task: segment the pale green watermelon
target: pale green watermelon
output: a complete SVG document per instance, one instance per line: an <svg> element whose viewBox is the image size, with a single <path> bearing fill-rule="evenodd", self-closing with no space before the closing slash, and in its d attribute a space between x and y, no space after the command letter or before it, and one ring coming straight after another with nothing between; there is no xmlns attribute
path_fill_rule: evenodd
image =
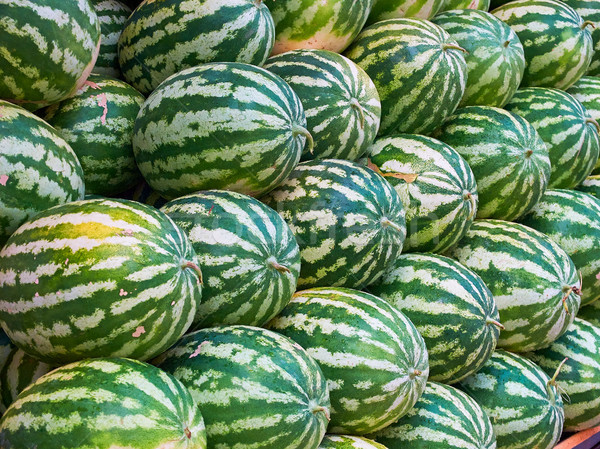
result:
<svg viewBox="0 0 600 449"><path fill-rule="evenodd" d="M377 442L360 437L344 435L339 435L327 434L323 439L318 449L388 449Z"/></svg>
<svg viewBox="0 0 600 449"><path fill-rule="evenodd" d="M444 0L440 9L440 12L443 12L453 10L471 9L484 11L488 11L490 7L490 0Z"/></svg>
<svg viewBox="0 0 600 449"><path fill-rule="evenodd" d="M367 26L383 20L390 19L408 17L413 17L425 19L429 19L437 13L443 5L444 0L374 0L372 9L367 22Z"/></svg>

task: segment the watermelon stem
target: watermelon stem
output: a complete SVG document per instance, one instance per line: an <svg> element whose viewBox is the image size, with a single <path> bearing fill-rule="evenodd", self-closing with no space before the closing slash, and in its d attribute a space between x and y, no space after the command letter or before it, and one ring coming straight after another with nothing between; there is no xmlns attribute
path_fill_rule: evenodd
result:
<svg viewBox="0 0 600 449"><path fill-rule="evenodd" d="M362 106L356 98L352 98L350 102L352 107L358 112L360 120L360 125L361 129L364 129L365 120L365 116L363 107Z"/></svg>
<svg viewBox="0 0 600 449"><path fill-rule="evenodd" d="M510 44L510 40L508 40L504 42L503 46L504 48L508 48L508 47Z"/></svg>
<svg viewBox="0 0 600 449"><path fill-rule="evenodd" d="M460 51L466 54L470 53L465 49L459 46L459 45L445 43L442 47L444 51L449 50L451 49Z"/></svg>
<svg viewBox="0 0 600 449"><path fill-rule="evenodd" d="M560 394L560 389L556 381L559 375L561 370L564 365L569 359L568 357L565 357L561 362L557 368L552 378L548 380L546 387L549 394L552 394L553 398L555 398L555 394L551 389L551 387L554 387Z"/></svg>
<svg viewBox="0 0 600 449"><path fill-rule="evenodd" d="M278 271L282 273L290 273L290 269L285 266L278 263L274 257L270 257L267 261L268 265Z"/></svg>
<svg viewBox="0 0 600 449"><path fill-rule="evenodd" d="M320 412L324 413L325 416L328 422L331 420L329 410L325 407L321 406L317 406L312 409L313 414L319 413Z"/></svg>
<svg viewBox="0 0 600 449"><path fill-rule="evenodd" d="M472 211L471 209L470 213L468 217L468 220L471 220L473 217L476 211L476 205L477 207L475 200L470 192L468 192L464 195L464 199L469 201L470 202L472 206Z"/></svg>
<svg viewBox="0 0 600 449"><path fill-rule="evenodd" d="M186 261L182 264L181 268L183 269L190 268L194 270L197 274L199 278L198 283L198 284L202 285L203 283L203 277L202 272L199 266L194 263L190 261Z"/></svg>
<svg viewBox="0 0 600 449"><path fill-rule="evenodd" d="M565 294L562 298L562 303L567 315L571 314L568 308L566 301L571 293L577 288L576 286L570 287L565 286L564 288L563 286L563 291Z"/></svg>
<svg viewBox="0 0 600 449"><path fill-rule="evenodd" d="M385 218L382 218L381 223L384 227L388 226L394 229L399 232L403 232L402 228L398 225L393 222L387 218L383 217Z"/></svg>
<svg viewBox="0 0 600 449"><path fill-rule="evenodd" d="M505 326L503 325L499 322L490 318L487 318L486 320L486 324L491 324L496 326L501 330L505 330Z"/></svg>
<svg viewBox="0 0 600 449"><path fill-rule="evenodd" d="M594 119L590 117L588 117L585 121L586 124L590 124L594 125L598 133L600 134L600 124Z"/></svg>
<svg viewBox="0 0 600 449"><path fill-rule="evenodd" d="M591 21L587 20L582 23L581 28L582 30L586 28L587 26L591 26L594 30L596 28L595 24Z"/></svg>
<svg viewBox="0 0 600 449"><path fill-rule="evenodd" d="M314 154L314 141L312 136L310 132L305 128L300 125L296 124L294 124L292 128L292 132L294 137L301 135L305 137L308 144L309 153Z"/></svg>
<svg viewBox="0 0 600 449"><path fill-rule="evenodd" d="M184 430L185 436L189 439L191 439L192 434L191 433L191 432L187 426Z"/></svg>

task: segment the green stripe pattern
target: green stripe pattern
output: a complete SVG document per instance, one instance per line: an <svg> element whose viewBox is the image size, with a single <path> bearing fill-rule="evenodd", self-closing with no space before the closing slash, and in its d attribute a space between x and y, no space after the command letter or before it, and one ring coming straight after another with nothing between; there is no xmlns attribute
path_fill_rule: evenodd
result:
<svg viewBox="0 0 600 449"><path fill-rule="evenodd" d="M467 77L467 68L463 52L457 46L457 42L442 28L426 20L405 18L401 19L390 19L365 28L345 54L365 70L377 87L382 102L382 120L379 135L388 135L394 133L428 134L438 127L457 107L464 93Z"/></svg>
<svg viewBox="0 0 600 449"><path fill-rule="evenodd" d="M339 435L330 435L325 435L318 449L389 449L372 440L369 440L365 438L353 436Z"/></svg>
<svg viewBox="0 0 600 449"><path fill-rule="evenodd" d="M429 353L430 380L452 384L477 371L488 359L496 348L500 332L498 311L491 292L477 274L455 261L443 256L432 254L411 253L403 255L396 259L379 281L369 287L369 292L381 297L402 312L413 322L424 339Z"/></svg>
<svg viewBox="0 0 600 449"><path fill-rule="evenodd" d="M582 292L581 301L584 305L600 299L600 254L598 250L600 246L600 200L586 193L561 189L547 191L535 208L521 221L526 225L545 234L564 249L580 272L582 279Z"/></svg>
<svg viewBox="0 0 600 449"><path fill-rule="evenodd" d="M211 447L222 449L317 449L325 433L330 404L326 381L318 365L298 344L283 336L267 330L246 326L221 326L195 332L187 335L157 360L160 368L180 379L192 394L205 418L207 433Z"/></svg>
<svg viewBox="0 0 600 449"><path fill-rule="evenodd" d="M600 144L598 134L600 127L597 122L590 118L582 104L572 96L558 89L533 87L518 90L506 106L507 110L519 115L532 124L548 148L551 165L550 188L561 188L568 189L573 188L582 182L595 167L600 151Z"/></svg>
<svg viewBox="0 0 600 449"><path fill-rule="evenodd" d="M386 449L446 449L450 448L471 449L496 449L496 438L489 418L477 402L461 391L453 387L435 382L427 382L424 393L408 414L387 428L370 436L385 445Z"/></svg>
<svg viewBox="0 0 600 449"><path fill-rule="evenodd" d="M118 42L118 51L119 63L125 80L145 95L150 94L162 81L181 70L209 62L233 62L246 63L260 66L266 61L273 47L275 35L273 19L268 9L263 2L251 0L154 0L143 2L128 19Z"/></svg>
<svg viewBox="0 0 600 449"><path fill-rule="evenodd" d="M166 448L207 449L204 423L199 409L190 394L182 384L171 376L152 366L139 361L107 358L85 360L62 367L40 378L19 396L0 421L0 439L3 447L12 448L77 449L162 449Z"/></svg>
<svg viewBox="0 0 600 449"><path fill-rule="evenodd" d="M307 138L306 120L300 99L281 78L259 67L237 63L206 64L182 71L165 81L144 103L135 124L133 143L136 160L141 173L152 188L168 200L201 190L214 189L233 190L256 197L271 190L287 177L298 163Z"/></svg>
<svg viewBox="0 0 600 449"><path fill-rule="evenodd" d="M0 100L0 246L2 246L14 231L23 223L48 207L82 199L84 195L84 174L77 157L67 142L48 124L36 116L19 107Z"/></svg>
<svg viewBox="0 0 600 449"><path fill-rule="evenodd" d="M0 15L3 19L0 23L0 99L10 100L32 110L61 100L73 94L84 82L94 66L98 54L101 36L99 20L89 0L46 0L42 2L30 0L0 0Z"/></svg>
<svg viewBox="0 0 600 449"><path fill-rule="evenodd" d="M92 74L84 86L73 97L50 106L43 111L43 117L69 144L75 152L83 168L86 193L110 196L118 194L136 185L141 179L134 157L132 142L135 120L145 99L138 91L122 81L103 75Z"/></svg>
<svg viewBox="0 0 600 449"><path fill-rule="evenodd" d="M468 52L465 56L468 76L465 92L460 104L461 106L478 105L502 107L511 99L520 84L525 68L525 59L523 47L516 33L507 25L488 12L471 9L462 9L439 14L433 19L434 23L445 29L458 44Z"/></svg>
<svg viewBox="0 0 600 449"><path fill-rule="evenodd" d="M278 314L287 304L295 291L300 269L300 254L298 245L292 232L287 224L276 212L255 199L235 192L219 191L204 191L176 199L166 204L161 210L186 232L197 255L203 273L204 285L201 304L198 308L196 326L209 327L222 324L242 324L260 326Z"/></svg>
<svg viewBox="0 0 600 449"><path fill-rule="evenodd" d="M565 334L557 340L550 347L526 355L534 362L542 368L549 376L553 375L563 360L569 358L562 367L557 378L558 387L567 399L564 404L565 418L564 431L571 432L584 430L600 425L600 329L584 320L576 317L573 323Z"/></svg>
<svg viewBox="0 0 600 449"><path fill-rule="evenodd" d="M144 360L156 356L173 344L192 324L201 296L199 277L193 266L199 262L186 235L165 215L152 207L125 200L96 199L73 202L46 210L22 226L13 234L0 254L0 322L13 342L28 353L48 363L61 364L89 357L118 356Z"/></svg>
<svg viewBox="0 0 600 449"><path fill-rule="evenodd" d="M368 150L368 166L380 174L393 185L402 200L406 212L407 236L404 245L404 251L443 252L459 241L472 223L476 213L478 200L477 187L473 173L467 163L457 152L447 145L435 139L417 135L396 135L378 139Z"/></svg>
<svg viewBox="0 0 600 449"><path fill-rule="evenodd" d="M594 196L595 198L600 199L600 175L591 175L584 180L580 185L576 187L576 190Z"/></svg>
<svg viewBox="0 0 600 449"><path fill-rule="evenodd" d="M372 9L367 22L368 25L384 20L397 18L412 17L428 19L434 16L439 11L443 4L443 0L374 0Z"/></svg>
<svg viewBox="0 0 600 449"><path fill-rule="evenodd" d="M563 403L559 390L550 383L550 379L542 369L524 357L504 351L496 351L486 365L479 371L461 382L460 387L479 403L491 420L497 439L497 448L502 449L552 449L560 438L564 421Z"/></svg>
<svg viewBox="0 0 600 449"><path fill-rule="evenodd" d="M371 170L349 161L326 159L300 164L280 186L261 199L269 206L276 210L290 226L298 242L301 252L301 272L298 285L304 288L324 286L341 286L351 288L361 288L371 283L380 276L392 260L400 255L406 234L405 213L400 197L385 179Z"/></svg>
<svg viewBox="0 0 600 449"><path fill-rule="evenodd" d="M326 378L331 397L331 418L328 429L330 433L361 435L377 431L390 425L410 410L423 392L429 371L428 356L424 341L411 321L402 313L382 299L364 292L341 288L318 288L298 292L282 313L268 324L269 328L290 338L306 349L309 355L318 362Z"/></svg>
<svg viewBox="0 0 600 449"><path fill-rule="evenodd" d="M492 14L508 24L517 34L524 47L526 66L521 86L526 87L540 86L566 89L574 83L588 70L593 54L593 48L591 32L574 9L561 1L549 0L516 0L505 4L494 10Z"/></svg>
<svg viewBox="0 0 600 449"><path fill-rule="evenodd" d="M591 62L586 74L590 76L596 76L600 75L600 3L583 0L564 0L564 2L571 7L581 16L583 20L592 22L595 28L590 27L593 43L593 54Z"/></svg>
<svg viewBox="0 0 600 449"><path fill-rule="evenodd" d="M449 145L465 158L475 175L479 196L477 218L492 218L510 221L515 220L527 213L539 200L547 188L551 170L548 150L535 128L520 116L494 107L478 106L469 106L459 110L445 122L443 126L435 132L433 136Z"/></svg>
<svg viewBox="0 0 600 449"><path fill-rule="evenodd" d="M300 98L304 108L307 121L307 127L314 140L314 147L311 153L306 147L301 160L320 158L334 158L354 161L364 154L367 148L374 140L379 129L381 113L381 103L374 83L362 69L344 56L325 50L312 50L297 50L278 55L269 59L263 67L283 78Z"/></svg>
<svg viewBox="0 0 600 449"><path fill-rule="evenodd" d="M481 220L475 222L463 240L448 254L479 275L493 294L500 316L500 321L505 328L500 334L498 346L516 352L533 351L547 346L563 334L572 322L579 308L581 284L575 266L565 251L546 235L520 224L505 222L498 220Z"/></svg>
<svg viewBox="0 0 600 449"><path fill-rule="evenodd" d="M592 303L585 306L581 308L578 314L577 318L579 318L587 321L593 325L600 328L600 301L596 301ZM1 364L1 358L0 361Z"/></svg>
<svg viewBox="0 0 600 449"><path fill-rule="evenodd" d="M600 122L600 78L590 76L586 76L581 78L566 91L582 104L587 112L588 116L597 122ZM596 165L592 174L600 174L600 158L599 161Z"/></svg>
<svg viewBox="0 0 600 449"><path fill-rule="evenodd" d="M303 0L263 0L272 13L276 28L276 40L273 51L273 55L297 49L304 49L311 48L329 50L340 54L355 38L363 27L372 8L373 0L333 0L325 1Z"/></svg>
<svg viewBox="0 0 600 449"><path fill-rule="evenodd" d="M23 390L42 376L52 370L53 367L27 354L23 351L12 344L12 349L5 363L0 370L0 414L5 413L8 407L16 400L18 396Z"/></svg>
<svg viewBox="0 0 600 449"><path fill-rule="evenodd" d="M98 17L101 28L101 44L99 54L93 72L99 74L118 78L122 77L118 58L118 41L126 22L132 11L129 7L120 1L116 0L91 0Z"/></svg>
<svg viewBox="0 0 600 449"><path fill-rule="evenodd" d="M490 7L490 0L445 0L442 5L440 12L442 12L454 10L469 9L485 11L488 11Z"/></svg>

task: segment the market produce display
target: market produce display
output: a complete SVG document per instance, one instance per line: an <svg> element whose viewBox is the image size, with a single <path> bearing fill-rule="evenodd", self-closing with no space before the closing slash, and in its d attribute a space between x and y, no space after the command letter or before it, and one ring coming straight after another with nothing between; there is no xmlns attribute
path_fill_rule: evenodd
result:
<svg viewBox="0 0 600 449"><path fill-rule="evenodd" d="M554 449L587 438L600 423L600 77L600 0L0 0L0 449Z"/></svg>

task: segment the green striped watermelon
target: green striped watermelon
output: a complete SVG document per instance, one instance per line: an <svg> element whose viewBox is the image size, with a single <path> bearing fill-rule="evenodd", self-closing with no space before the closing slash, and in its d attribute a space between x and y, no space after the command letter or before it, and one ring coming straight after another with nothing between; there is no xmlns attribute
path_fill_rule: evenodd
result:
<svg viewBox="0 0 600 449"><path fill-rule="evenodd" d="M574 9L582 18L585 21L590 22L594 26L590 26L593 43L593 54L591 63L586 73L587 75L594 76L600 75L600 5L597 1L581 0L562 0L568 5Z"/></svg>
<svg viewBox="0 0 600 449"><path fill-rule="evenodd" d="M435 382L427 382L424 393L409 413L395 423L371 436L384 445L389 449L447 449L451 448L470 449L496 449L496 438L489 418L480 406L471 398L461 391L453 387Z"/></svg>
<svg viewBox="0 0 600 449"><path fill-rule="evenodd" d="M588 177L578 186L575 189L593 196L598 199L600 199L600 175L592 175Z"/></svg>
<svg viewBox="0 0 600 449"><path fill-rule="evenodd" d="M298 344L283 336L267 330L246 326L221 326L195 332L187 335L157 360L160 368L174 375L187 387L196 401L205 418L207 434L212 448L225 449L316 449L324 436L329 416L329 395L325 379L318 365Z"/></svg>
<svg viewBox="0 0 600 449"><path fill-rule="evenodd" d="M471 9L475 10L488 11L490 7L490 0L444 0L441 7L439 12L443 12L452 10Z"/></svg>
<svg viewBox="0 0 600 449"><path fill-rule="evenodd" d="M45 209L52 206L82 199L84 195L84 175L79 161L68 143L48 124L36 116L19 107L0 100L0 246L2 246L14 231L24 222Z"/></svg>
<svg viewBox="0 0 600 449"><path fill-rule="evenodd" d="M497 438L497 448L502 449L552 449L561 437L564 419L563 401L554 381L549 378L542 369L524 357L504 351L497 351L480 371L464 380L460 385L462 389L479 403L490 419Z"/></svg>
<svg viewBox="0 0 600 449"><path fill-rule="evenodd" d="M117 0L91 0L98 17L101 27L101 44L99 54L93 72L99 74L119 78L121 77L121 73L118 58L117 44L125 23L132 11L128 6Z"/></svg>
<svg viewBox="0 0 600 449"><path fill-rule="evenodd" d="M311 48L329 50L336 52L342 52L354 39L363 27L372 8L373 0L328 0L324 1L304 0L258 0L264 2L269 8L273 16L276 28L276 39L272 54L277 54L297 49L306 49Z"/></svg>
<svg viewBox="0 0 600 449"><path fill-rule="evenodd" d="M416 135L396 135L378 139L368 151L368 166L383 176L392 184L402 200L406 213L407 235L404 245L404 251L443 252L460 240L472 223L476 213L478 198L477 187L473 173L464 159L455 151L446 144L428 137Z"/></svg>
<svg viewBox="0 0 600 449"><path fill-rule="evenodd" d="M407 17L415 17L425 19L430 19L439 11L443 4L444 0L373 0L373 6L367 22L367 26L383 20Z"/></svg>
<svg viewBox="0 0 600 449"><path fill-rule="evenodd" d="M101 36L99 20L89 0L48 0L40 1L18 0L0 0L0 91L0 99L8 100L22 105L28 109L33 110L66 98L78 90L83 84L94 67L99 52Z"/></svg>
<svg viewBox="0 0 600 449"><path fill-rule="evenodd" d="M5 413L8 407L16 400L18 396L23 390L42 376L52 370L53 367L30 356L20 349L11 344L12 349L5 363L0 370L0 414Z"/></svg>
<svg viewBox="0 0 600 449"><path fill-rule="evenodd" d="M307 162L299 165L281 185L261 200L274 209L287 221L295 235L301 250L301 272L298 284L300 287L339 286L354 288L361 288L377 279L391 262L400 254L406 234L405 213L400 197L389 183L371 170L349 161L328 159Z"/></svg>
<svg viewBox="0 0 600 449"><path fill-rule="evenodd" d="M422 19L390 19L365 28L345 54L365 70L377 87L382 102L382 120L379 135L388 135L396 132L418 134L428 134L440 125L457 107L465 90L467 69L462 49L450 35L440 27Z"/></svg>
<svg viewBox="0 0 600 449"><path fill-rule="evenodd" d="M548 190L529 215L522 219L523 224L544 233L564 249L580 272L582 283L582 292L581 301L584 305L600 299L600 241L600 200L586 193L568 190Z"/></svg>
<svg viewBox="0 0 600 449"><path fill-rule="evenodd" d="M3 369L14 347L14 345L1 327L0 328L0 371ZM1 381L0 383L0 390L1 388Z"/></svg>
<svg viewBox="0 0 600 449"><path fill-rule="evenodd" d="M341 435L325 435L318 449L387 449L382 445L374 441L366 439L361 437Z"/></svg>
<svg viewBox="0 0 600 449"><path fill-rule="evenodd" d="M135 120L146 98L126 83L107 76L92 74L86 83L73 97L48 107L43 112L43 117L69 144L77 155L83 169L86 193L108 196L118 194L136 185L142 178L137 168L133 152L132 139Z"/></svg>
<svg viewBox="0 0 600 449"><path fill-rule="evenodd" d="M583 319L596 326L600 328L600 301L596 301L592 303L585 306L580 309L577 318ZM1 365L1 358L0 360L0 367Z"/></svg>
<svg viewBox="0 0 600 449"><path fill-rule="evenodd" d="M409 411L422 394L429 372L427 351L423 339L409 319L402 313L382 299L364 292L341 288L319 288L297 292L280 315L267 324L268 328L289 337L307 350L308 354L318 362L326 378L331 398L331 420L327 430L332 433L362 435L387 427Z"/></svg>
<svg viewBox="0 0 600 449"><path fill-rule="evenodd" d="M594 168L600 153L600 144L598 135L600 128L597 121L589 117L583 105L572 96L558 89L533 87L518 90L511 100L505 107L509 111L519 115L533 125L548 148L551 164L551 175L549 183L549 188L573 188L582 182Z"/></svg>
<svg viewBox="0 0 600 449"><path fill-rule="evenodd" d="M572 322L580 306L581 284L575 266L567 254L555 242L545 235L524 225L494 220L481 220L474 223L465 237L449 254L479 275L493 294L500 316L500 321L506 327L500 334L498 346L516 352L530 351L546 347L563 334Z"/></svg>
<svg viewBox="0 0 600 449"><path fill-rule="evenodd" d="M48 363L61 364L89 357L120 356L144 360L156 356L173 344L192 324L201 296L197 258L186 235L164 214L151 207L125 200L96 199L74 202L48 209L20 227L11 237L0 253L0 322L13 342L28 353Z"/></svg>
<svg viewBox="0 0 600 449"><path fill-rule="evenodd" d="M518 115L494 107L470 106L459 110L445 122L443 126L434 133L435 137L448 144L464 157L475 175L479 196L477 218L494 218L512 221L524 215L538 202L546 189L551 171L548 150L534 127Z"/></svg>
<svg viewBox="0 0 600 449"><path fill-rule="evenodd" d="M118 54L120 67L126 81L144 94L150 94L165 79L182 70L209 62L235 62L262 65L268 57L273 47L275 35L274 23L269 10L261 0L156 0L143 2L128 19L118 42Z"/></svg>
<svg viewBox="0 0 600 449"><path fill-rule="evenodd" d="M597 122L600 122L600 78L587 76L581 78L566 91L570 94L583 105L590 117ZM600 174L600 158L594 169L593 174Z"/></svg>
<svg viewBox="0 0 600 449"><path fill-rule="evenodd" d="M22 393L5 414L0 422L0 446L7 448L81 449L113 449L117 448L138 449L207 449L206 433L200 410L185 387L173 377L150 365L137 361L125 359L91 359L70 364L43 376Z"/></svg>
<svg viewBox="0 0 600 449"><path fill-rule="evenodd" d="M305 151L302 156L303 160L318 158L336 158L350 160L355 160L364 154L369 145L373 142L379 129L381 113L381 105L377 91L373 82L361 68L348 59L338 54L325 50L309 50L292 51L270 58L263 67L284 79L299 97L304 108L307 121L307 127L314 140L313 152Z"/></svg>
<svg viewBox="0 0 600 449"><path fill-rule="evenodd" d="M551 377L565 358L569 358L562 367L557 380L558 389L568 398L564 405L565 417L564 430L570 432L584 430L600 424L600 329L584 320L576 317L569 330L549 347L526 355L534 362L542 368Z"/></svg>
<svg viewBox="0 0 600 449"><path fill-rule="evenodd" d="M154 207L158 209L165 205L169 201L155 192L143 179L140 183L124 192L119 195L119 198L131 200L146 204Z"/></svg>
<svg viewBox="0 0 600 449"><path fill-rule="evenodd" d="M502 326L499 322L499 315L492 294L479 276L456 261L440 255L412 253L399 256L380 280L369 287L369 292L381 297L406 315L415 325L423 337L428 348L430 371L429 379L449 384L454 383L475 372L487 361L495 349Z"/></svg>
<svg viewBox="0 0 600 449"><path fill-rule="evenodd" d="M280 312L290 300L295 290L300 269L300 257L299 248L294 236L288 225L276 212L255 199L235 192L219 191L204 191L176 199L163 206L161 210L186 232L196 253L203 272L204 284L201 303L198 308L196 324L201 327L209 327L222 324L243 324L261 326Z"/></svg>
<svg viewBox="0 0 600 449"><path fill-rule="evenodd" d="M566 89L578 80L588 69L593 53L592 36L588 26L574 9L559 0L514 0L499 7L491 13L505 22L516 32L524 47L526 66L521 87L539 86Z"/></svg>
<svg viewBox="0 0 600 449"><path fill-rule="evenodd" d="M136 161L141 172L150 186L165 198L171 199L200 190L211 189L233 190L253 196L258 196L271 190L287 177L299 161L306 140L313 141L306 128L306 120L300 99L281 78L259 67L237 63L214 63L203 65L182 71L166 80L145 102L136 121L133 142Z"/></svg>
<svg viewBox="0 0 600 449"><path fill-rule="evenodd" d="M507 25L489 13L472 9L462 9L439 14L432 21L447 31L458 44L468 52L465 56L468 72L466 89L461 101L461 106L474 105L480 105L501 107L509 101L517 89L521 81L525 66L525 60L523 47L516 33Z"/></svg>

